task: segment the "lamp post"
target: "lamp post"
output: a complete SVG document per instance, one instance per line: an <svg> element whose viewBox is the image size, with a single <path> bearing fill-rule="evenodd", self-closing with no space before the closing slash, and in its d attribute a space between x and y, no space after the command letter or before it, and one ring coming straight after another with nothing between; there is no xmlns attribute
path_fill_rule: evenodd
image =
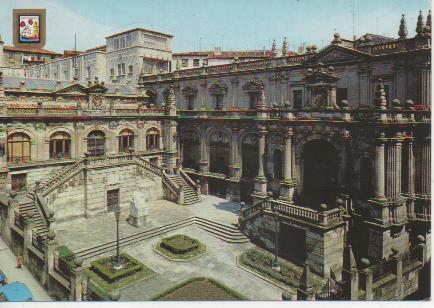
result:
<svg viewBox="0 0 434 308"><path fill-rule="evenodd" d="M280 266L278 262L278 248L279 228L279 215L277 211L276 207L271 204L271 207L274 214L275 230L275 248L274 259L272 265L272 269L278 272L281 270ZM268 200L271 202L270 200L272 200L273 194L272 192L268 192Z"/></svg>
<svg viewBox="0 0 434 308"><path fill-rule="evenodd" d="M119 205L115 207L114 211L116 222L117 237L116 250L116 260L113 267L116 270L120 270L122 267L119 248L119 227L120 211L120 207Z"/></svg>

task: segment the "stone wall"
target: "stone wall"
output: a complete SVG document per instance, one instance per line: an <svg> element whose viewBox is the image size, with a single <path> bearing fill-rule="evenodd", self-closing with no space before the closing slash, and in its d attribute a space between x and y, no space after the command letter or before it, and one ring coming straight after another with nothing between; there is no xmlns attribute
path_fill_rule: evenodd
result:
<svg viewBox="0 0 434 308"><path fill-rule="evenodd" d="M404 225L401 230L393 234L390 229L383 231L380 229L368 228L368 257L378 260L389 257L392 253L392 247L397 248L401 252L408 251L409 247L409 234Z"/></svg>

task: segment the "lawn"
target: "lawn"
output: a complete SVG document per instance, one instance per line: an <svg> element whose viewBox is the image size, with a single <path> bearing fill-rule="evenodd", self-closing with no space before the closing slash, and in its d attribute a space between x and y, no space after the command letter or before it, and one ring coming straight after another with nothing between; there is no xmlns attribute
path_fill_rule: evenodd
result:
<svg viewBox="0 0 434 308"><path fill-rule="evenodd" d="M153 300L164 301L236 301L246 299L241 295L231 289L212 279L200 277L196 278L190 279L170 289L155 297Z"/></svg>

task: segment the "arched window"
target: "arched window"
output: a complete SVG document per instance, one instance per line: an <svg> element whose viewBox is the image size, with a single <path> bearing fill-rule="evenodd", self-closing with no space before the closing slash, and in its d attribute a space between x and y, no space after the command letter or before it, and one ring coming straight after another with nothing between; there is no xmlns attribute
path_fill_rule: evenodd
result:
<svg viewBox="0 0 434 308"><path fill-rule="evenodd" d="M103 132L99 131L94 131L90 132L87 138L87 150L90 156L103 156L105 153L105 135Z"/></svg>
<svg viewBox="0 0 434 308"><path fill-rule="evenodd" d="M283 178L283 167L282 152L280 149L276 149L273 154L273 167L274 179L282 180Z"/></svg>
<svg viewBox="0 0 434 308"><path fill-rule="evenodd" d="M55 132L50 136L49 147L49 154L51 159L55 159L70 158L71 138L69 134L65 132Z"/></svg>
<svg viewBox="0 0 434 308"><path fill-rule="evenodd" d="M23 133L14 133L7 137L8 151L8 162L15 163L27 162L30 161L31 155L30 144L31 146L30 137Z"/></svg>
<svg viewBox="0 0 434 308"><path fill-rule="evenodd" d="M119 135L119 152L128 152L130 148L134 148L134 136L133 131L132 131L129 129L125 129L121 131Z"/></svg>
<svg viewBox="0 0 434 308"><path fill-rule="evenodd" d="M154 150L159 149L159 143L160 135L159 131L155 128L152 128L148 130L146 136L146 149L149 150Z"/></svg>
<svg viewBox="0 0 434 308"><path fill-rule="evenodd" d="M229 166L230 141L228 136L221 132L214 132L210 137L209 145L210 149L210 158L209 171L212 172L222 174L228 174Z"/></svg>

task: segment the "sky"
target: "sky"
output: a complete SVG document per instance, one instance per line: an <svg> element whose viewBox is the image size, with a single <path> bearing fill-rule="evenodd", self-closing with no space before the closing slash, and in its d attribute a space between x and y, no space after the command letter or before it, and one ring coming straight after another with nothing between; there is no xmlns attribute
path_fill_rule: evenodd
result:
<svg viewBox="0 0 434 308"><path fill-rule="evenodd" d="M225 50L270 49L274 38L280 49L284 36L288 38L290 51L303 43L308 45L315 44L321 48L329 43L333 38L333 33L338 32L343 38L350 38L354 35L359 36L368 32L397 37L401 13L406 15L409 37L414 35L419 10L422 10L425 19L431 4L431 0L265 0L97 0L0 0L0 32L6 44L12 44L12 9L17 8L45 8L47 12L47 41L44 48L61 52L65 49L74 49L74 34L77 33L77 50L83 50L105 44L105 36L135 27L141 27L173 34L173 51L211 50L215 47L221 47Z"/></svg>

